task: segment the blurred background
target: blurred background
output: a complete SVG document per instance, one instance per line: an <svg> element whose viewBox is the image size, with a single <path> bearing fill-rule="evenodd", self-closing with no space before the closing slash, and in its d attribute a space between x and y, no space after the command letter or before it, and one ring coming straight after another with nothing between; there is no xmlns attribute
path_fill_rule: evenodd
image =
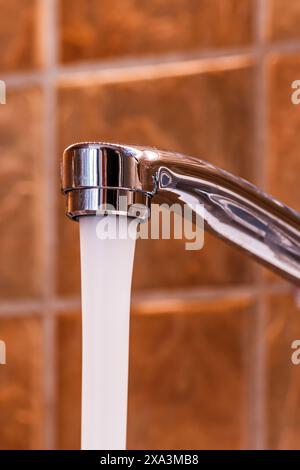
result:
<svg viewBox="0 0 300 470"><path fill-rule="evenodd" d="M245 177L300 211L299 175L300 169L300 107L291 104L291 83L300 78L300 0L45 0L0 0L0 78L7 84L7 104L0 106L0 191L2 203L0 238L0 338L7 344L7 364L0 367L0 449L75 449L80 447L81 336L79 246L78 225L64 217L64 201L59 190L59 164L63 148L82 139L143 144L199 156L236 174ZM291 364L291 342L300 338L300 312L295 289L230 247L206 234L204 249L198 253L184 250L184 241L138 241L133 282L129 394L128 449L221 449L300 448L300 367Z"/></svg>

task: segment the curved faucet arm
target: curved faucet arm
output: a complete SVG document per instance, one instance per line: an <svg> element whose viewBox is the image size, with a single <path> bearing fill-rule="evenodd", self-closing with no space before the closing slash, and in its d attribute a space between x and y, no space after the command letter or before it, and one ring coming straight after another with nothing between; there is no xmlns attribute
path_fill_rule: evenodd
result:
<svg viewBox="0 0 300 470"><path fill-rule="evenodd" d="M113 201L117 205L117 195L125 193L128 195L128 205L141 202L149 206L151 202L188 204L195 212L200 205L199 213L203 215L206 228L219 237L238 247L281 275L300 285L300 215L280 202L269 196L245 180L234 176L202 160L177 153L172 153L144 147L99 143L74 144L65 151L62 169L62 187L68 198L67 213L72 219L84 215L95 215L100 202ZM120 214L125 212L116 210Z"/></svg>
<svg viewBox="0 0 300 470"><path fill-rule="evenodd" d="M158 203L173 203L188 204L195 212L199 204L199 215L203 215L206 229L248 253L273 270L279 273L296 283L300 285L300 215L277 200L266 194L244 179L236 177L204 161L184 155L157 151L158 159L152 159L147 169L148 179L153 176L156 182L155 199Z"/></svg>

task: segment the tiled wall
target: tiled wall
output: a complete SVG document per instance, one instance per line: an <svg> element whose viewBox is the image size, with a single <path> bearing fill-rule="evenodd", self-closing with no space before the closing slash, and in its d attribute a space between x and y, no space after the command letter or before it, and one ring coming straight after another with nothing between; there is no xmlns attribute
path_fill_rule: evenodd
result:
<svg viewBox="0 0 300 470"><path fill-rule="evenodd" d="M7 83L7 104L0 106L0 189L2 210L0 236L0 338L7 343L7 365L0 365L0 448L79 448L81 357L80 288L78 225L67 220L64 214L64 202L59 192L59 159L64 147L76 141L92 139L146 144L200 156L258 184L300 211L299 175L300 108L291 104L291 82L300 78L300 0L9 0L0 0L0 78ZM300 369L290 363L291 341L300 338L300 314L292 287L264 270L235 250L206 234L205 249L198 253L184 251L183 241L138 241L133 283L130 367L128 448L300 448Z"/></svg>

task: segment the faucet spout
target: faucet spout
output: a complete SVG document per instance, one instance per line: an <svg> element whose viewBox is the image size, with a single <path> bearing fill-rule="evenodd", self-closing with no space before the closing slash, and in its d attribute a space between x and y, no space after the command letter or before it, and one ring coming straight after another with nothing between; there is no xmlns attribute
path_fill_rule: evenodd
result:
<svg viewBox="0 0 300 470"><path fill-rule="evenodd" d="M200 159L176 153L162 151L146 147L101 143L80 143L68 147L64 152L62 166L62 190L67 199L67 216L76 220L82 216L109 213L125 214L142 219L146 217L146 212L139 209L143 207L151 209L151 202L188 204L195 210L195 203L201 204L205 225L210 232L241 249L268 267L300 286L300 215L242 178L237 177ZM127 196L126 205L121 207L120 196Z"/></svg>

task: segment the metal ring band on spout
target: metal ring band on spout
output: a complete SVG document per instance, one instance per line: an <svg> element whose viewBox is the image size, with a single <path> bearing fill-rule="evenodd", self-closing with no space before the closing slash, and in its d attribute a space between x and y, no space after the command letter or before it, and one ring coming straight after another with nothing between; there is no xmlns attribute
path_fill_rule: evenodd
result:
<svg viewBox="0 0 300 470"><path fill-rule="evenodd" d="M66 192L67 207L66 208L66 215L73 220L78 220L79 217L85 216L89 216L113 214L137 218L142 221L148 218L150 207L150 197L146 194L122 189L94 188L87 188L76 189Z"/></svg>

